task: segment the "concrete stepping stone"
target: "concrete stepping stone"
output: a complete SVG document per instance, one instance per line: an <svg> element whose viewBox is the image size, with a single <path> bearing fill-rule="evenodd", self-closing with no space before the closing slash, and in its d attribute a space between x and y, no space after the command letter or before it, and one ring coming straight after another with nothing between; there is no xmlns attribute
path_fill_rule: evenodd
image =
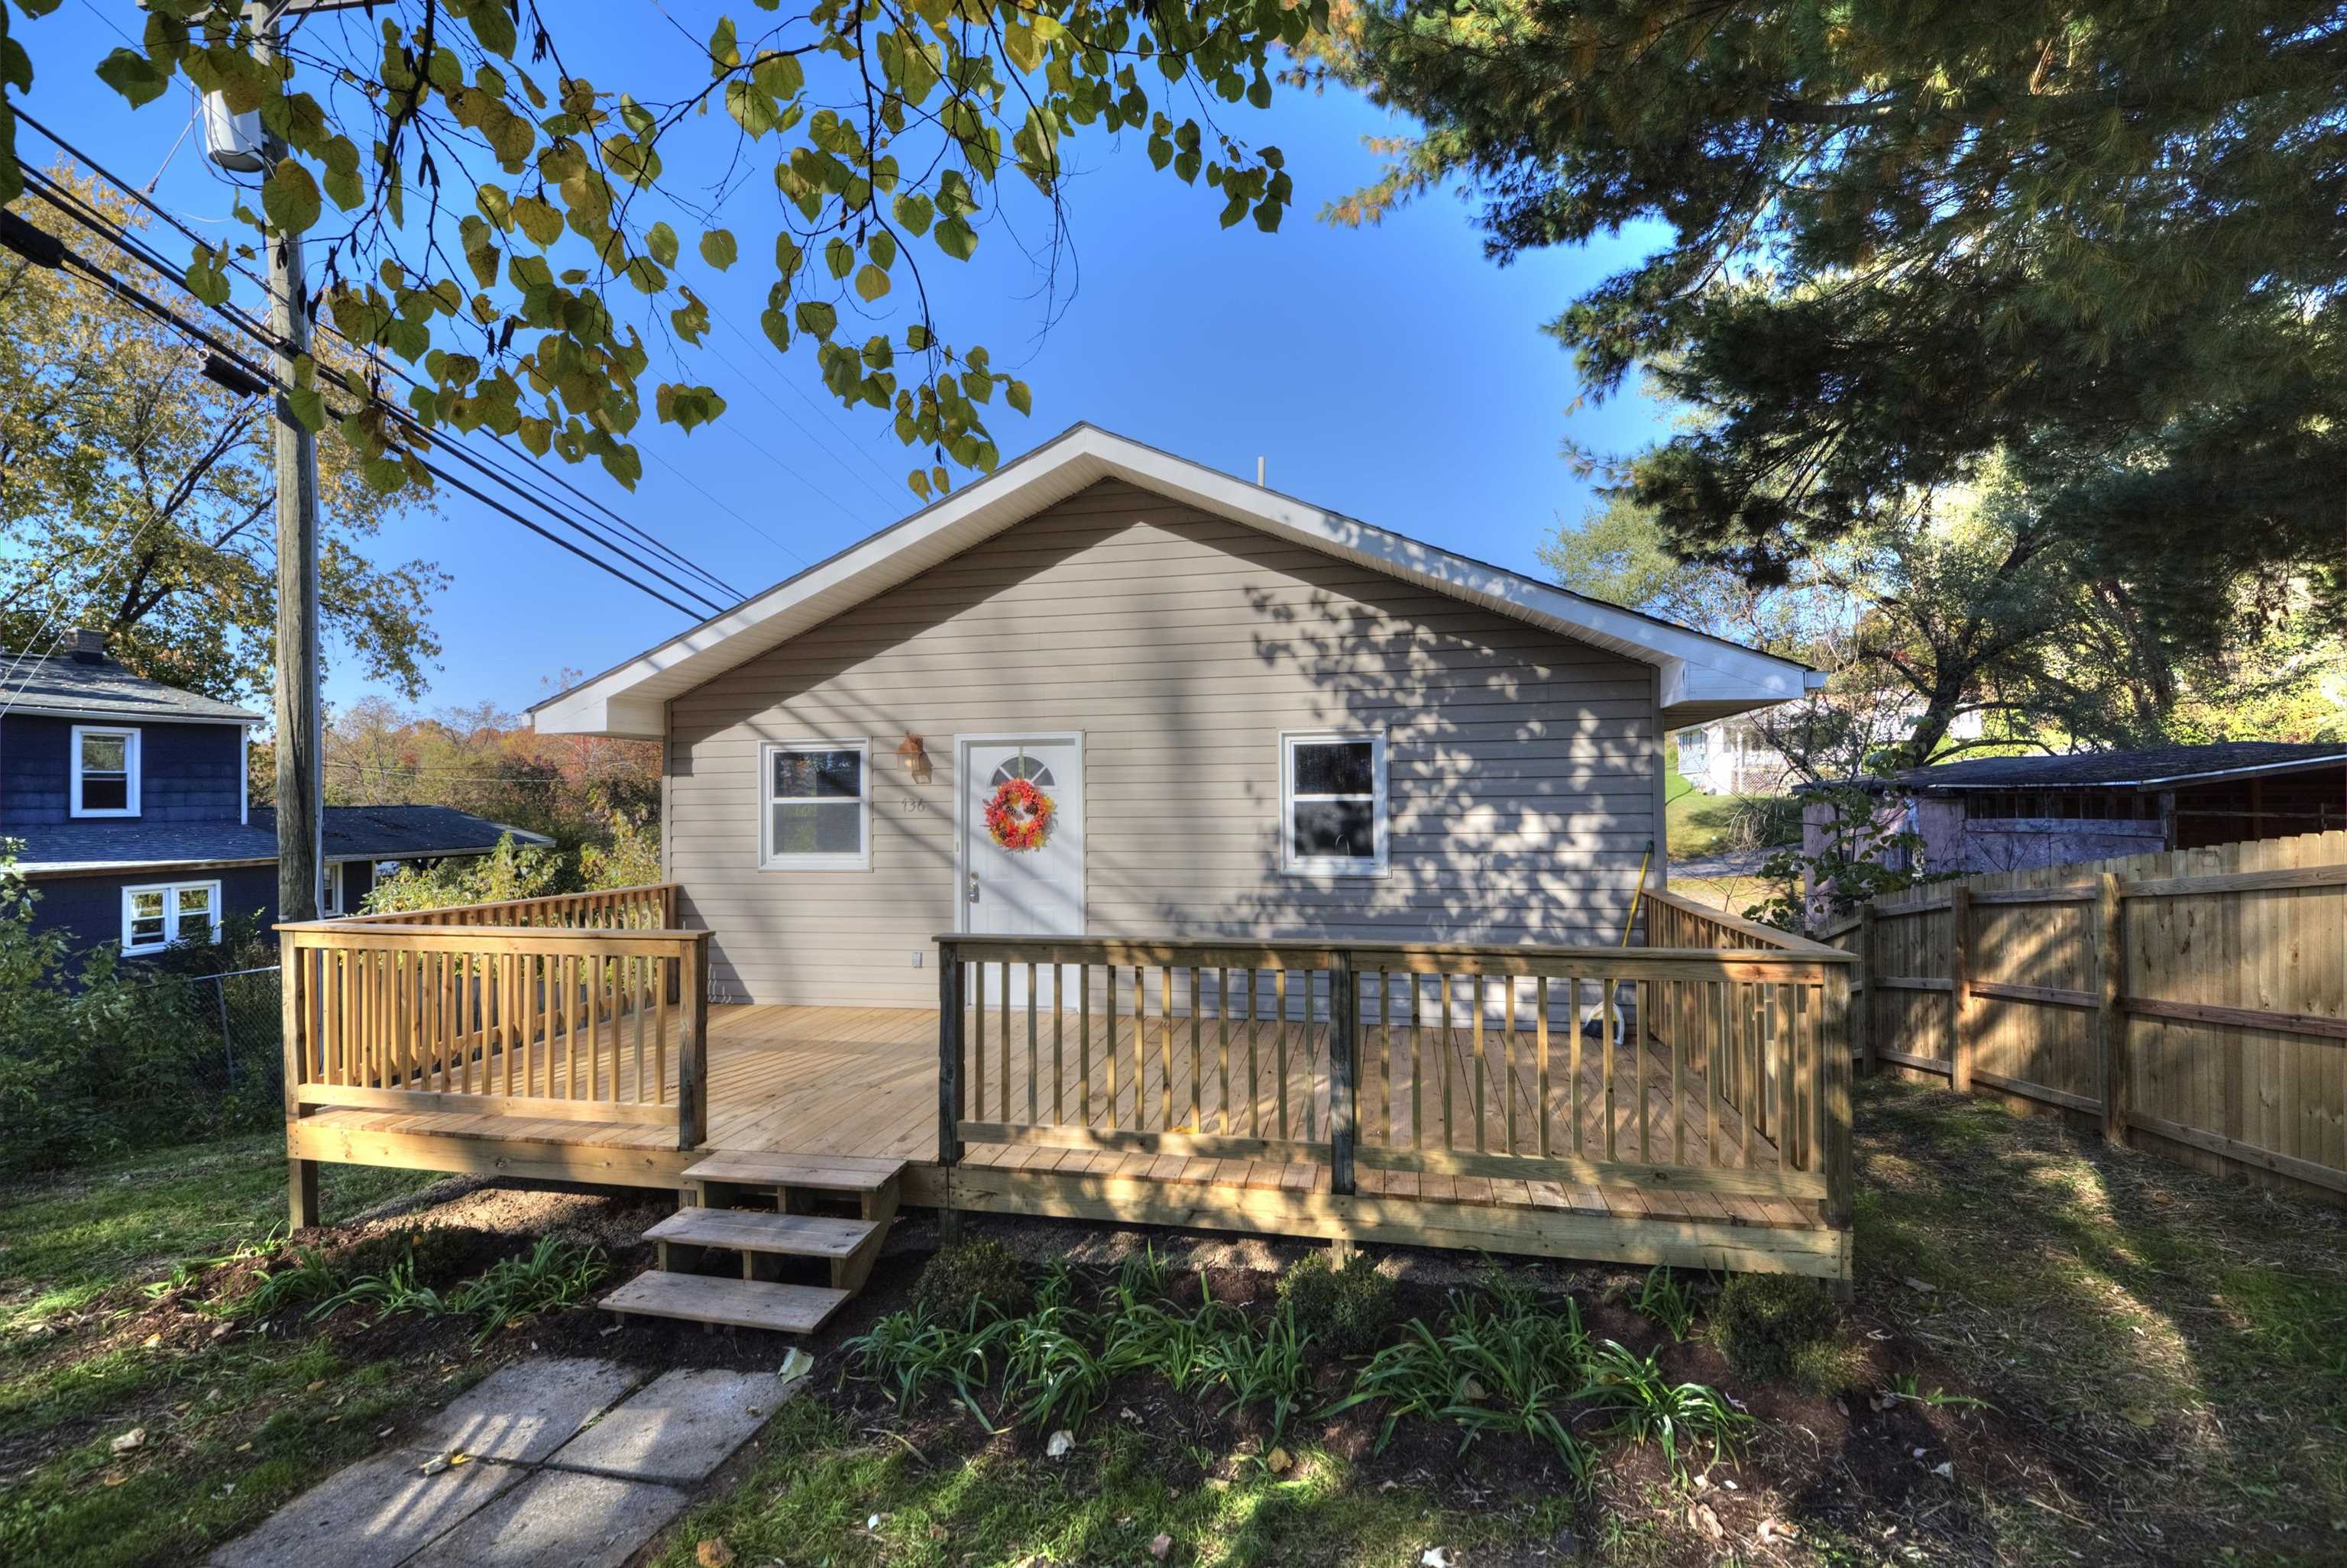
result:
<svg viewBox="0 0 2347 1568"><path fill-rule="evenodd" d="M421 1468L436 1457L436 1450L395 1449L353 1464L294 1500L244 1535L221 1546L206 1560L210 1568L395 1568L485 1504L519 1483L528 1472L492 1463L465 1463L424 1475Z"/></svg>
<svg viewBox="0 0 2347 1568"><path fill-rule="evenodd" d="M557 1467L645 1481L690 1485L708 1476L757 1431L791 1392L772 1374L706 1369L679 1369L665 1373L613 1408L551 1455L548 1462Z"/></svg>
<svg viewBox="0 0 2347 1568"><path fill-rule="evenodd" d="M560 1358L522 1362L499 1370L424 1422L418 1433L404 1441L404 1446L525 1464L545 1460L596 1416L620 1401L641 1375L611 1362L593 1358Z"/></svg>
<svg viewBox="0 0 2347 1568"><path fill-rule="evenodd" d="M540 1471L502 1495L413 1559L410 1568L619 1568L649 1538L678 1515L688 1501L685 1492L653 1482L552 1470Z"/></svg>

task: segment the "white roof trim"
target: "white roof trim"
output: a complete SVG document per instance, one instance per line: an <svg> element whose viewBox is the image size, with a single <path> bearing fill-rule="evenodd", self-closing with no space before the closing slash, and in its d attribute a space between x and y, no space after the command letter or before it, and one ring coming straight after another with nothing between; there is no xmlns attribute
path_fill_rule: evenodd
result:
<svg viewBox="0 0 2347 1568"><path fill-rule="evenodd" d="M1119 479L1246 525L1658 667L1666 724L1676 708L1687 722L1789 700L1823 686L1825 677L1798 663L1657 620L1405 537L1083 423L989 475L693 628L528 710L538 732L663 738L666 702L1104 479Z"/></svg>

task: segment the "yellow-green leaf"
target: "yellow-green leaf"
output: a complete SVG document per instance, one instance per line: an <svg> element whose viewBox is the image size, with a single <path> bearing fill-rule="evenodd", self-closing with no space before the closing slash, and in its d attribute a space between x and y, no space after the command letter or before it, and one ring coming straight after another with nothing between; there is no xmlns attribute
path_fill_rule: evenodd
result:
<svg viewBox="0 0 2347 1568"><path fill-rule="evenodd" d="M704 262L722 272L733 264L738 253L735 239L728 229L715 229L705 232L701 238L699 250Z"/></svg>

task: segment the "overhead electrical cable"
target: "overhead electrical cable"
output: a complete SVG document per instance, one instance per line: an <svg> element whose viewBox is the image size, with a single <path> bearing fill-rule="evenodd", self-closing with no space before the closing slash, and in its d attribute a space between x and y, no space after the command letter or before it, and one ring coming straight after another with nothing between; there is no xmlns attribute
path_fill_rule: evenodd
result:
<svg viewBox="0 0 2347 1568"><path fill-rule="evenodd" d="M542 479L600 513L642 545L738 601L744 596L743 592L520 449L495 432L485 433L492 443ZM118 176L30 115L20 112L17 117L56 146L185 237L201 245L212 242L143 191L128 187ZM345 343L410 386L426 390L425 383L397 364L374 355L368 346L356 343L330 324L318 321L317 330ZM108 238L167 276L178 276L174 265L116 224ZM276 295L268 281L231 257L226 264L275 301ZM804 558L771 535L751 524L754 532L804 564ZM462 446L445 433L435 433L444 449L462 452ZM466 454L476 467L487 468L480 459ZM39 172L26 169L29 178Z"/></svg>

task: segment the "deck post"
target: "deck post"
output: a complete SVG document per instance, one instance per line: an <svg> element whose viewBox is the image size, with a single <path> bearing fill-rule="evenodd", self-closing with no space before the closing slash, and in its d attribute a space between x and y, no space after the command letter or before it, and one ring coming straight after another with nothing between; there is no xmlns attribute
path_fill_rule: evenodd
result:
<svg viewBox="0 0 2347 1568"><path fill-rule="evenodd" d="M305 1009L300 983L302 970L301 953L292 932L281 930L281 1027L283 1107L289 1136L302 1116L301 1090L311 1075L312 1044L304 1031ZM289 1226L294 1231L313 1227L323 1223L318 1162L288 1155Z"/></svg>
<svg viewBox="0 0 2347 1568"><path fill-rule="evenodd" d="M1354 1161L1358 1127L1358 1006L1356 973L1348 952L1339 949L1331 954L1329 1061L1330 1079L1329 1134L1332 1193L1350 1196L1356 1192Z"/></svg>
<svg viewBox="0 0 2347 1568"><path fill-rule="evenodd" d="M1851 1088L1852 1059L1849 1036L1852 980L1851 966L1836 963L1827 967L1822 985L1818 1071L1821 1080L1812 1088L1823 1111L1825 1145L1822 1152L1827 1193L1825 1210L1828 1224L1838 1230L1848 1230L1852 1218L1854 1166Z"/></svg>
<svg viewBox="0 0 2347 1568"><path fill-rule="evenodd" d="M693 1150L704 1144L707 1135L706 1076L708 1033L707 932L689 932L681 946L678 980L680 1005L680 1050L678 1066L678 1149Z"/></svg>
<svg viewBox="0 0 2347 1568"><path fill-rule="evenodd" d="M958 1126L963 1093L961 1082L965 1054L964 969L957 943L941 939L938 943L938 1125L937 1133L938 1160L944 1172L945 1200L939 1211L941 1238L949 1243L959 1239L958 1214L952 1202L953 1168L963 1152Z"/></svg>

